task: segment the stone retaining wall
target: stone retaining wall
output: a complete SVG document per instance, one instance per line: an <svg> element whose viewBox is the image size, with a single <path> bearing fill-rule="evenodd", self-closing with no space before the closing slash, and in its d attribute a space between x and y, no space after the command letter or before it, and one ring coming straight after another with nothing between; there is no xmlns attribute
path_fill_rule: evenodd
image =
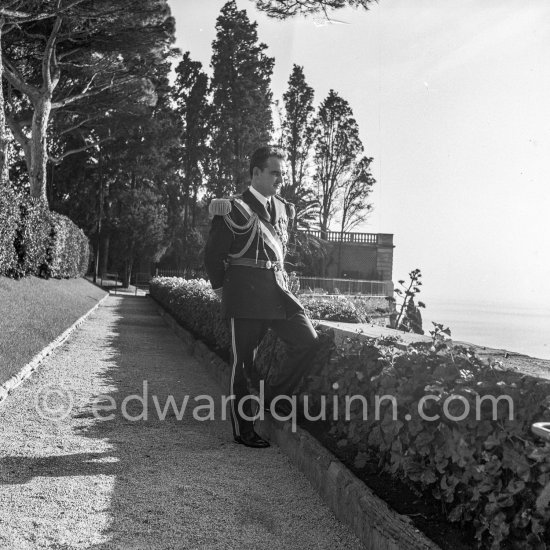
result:
<svg viewBox="0 0 550 550"><path fill-rule="evenodd" d="M367 550L440 550L438 546L412 525L410 518L400 515L392 509L344 466L336 457L307 432L298 427L293 432L290 422L278 422L267 413L264 420L256 423L256 429L260 435L277 444L309 480L332 510L337 518L352 529ZM228 387L231 373L229 365L213 352L202 342L194 339L192 335L178 324L176 320L157 303L159 313L184 343L189 353L200 359L223 389Z"/></svg>

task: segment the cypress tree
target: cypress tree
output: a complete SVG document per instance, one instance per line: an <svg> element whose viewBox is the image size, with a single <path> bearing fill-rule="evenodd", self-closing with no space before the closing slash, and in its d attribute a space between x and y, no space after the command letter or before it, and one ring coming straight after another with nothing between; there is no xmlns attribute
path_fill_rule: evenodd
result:
<svg viewBox="0 0 550 550"><path fill-rule="evenodd" d="M259 146L267 144L270 140L272 129L271 104L272 96L270 84L274 61L264 53L267 48L265 44L258 42L257 23L249 20L245 10L238 10L234 0L229 0L222 9L216 25L217 34L213 44L213 54L211 62L213 73L211 84L212 100L212 135L211 144L212 154L209 168L208 193L215 196L220 196L242 190L248 180L248 160L251 153Z"/></svg>

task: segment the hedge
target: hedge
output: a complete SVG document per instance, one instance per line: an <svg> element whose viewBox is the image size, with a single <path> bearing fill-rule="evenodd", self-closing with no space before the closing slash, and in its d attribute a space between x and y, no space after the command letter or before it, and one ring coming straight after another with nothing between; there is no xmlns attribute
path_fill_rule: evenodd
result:
<svg viewBox="0 0 550 550"><path fill-rule="evenodd" d="M18 259L17 253L15 247L15 243L20 217L18 198L14 191L6 187L0 189L0 276L6 276L12 273L17 269Z"/></svg>
<svg viewBox="0 0 550 550"><path fill-rule="evenodd" d="M50 212L41 201L30 198L20 200L19 206L20 214L19 225L14 244L18 257L17 265L12 270L13 276L17 278L29 275L37 275L47 272L47 260L51 237L51 229Z"/></svg>
<svg viewBox="0 0 550 550"><path fill-rule="evenodd" d="M225 322L221 316L219 304L219 300L212 291L210 283L203 279L186 279L174 277L158 277L153 279L151 286L151 295L158 299L177 320L212 347L218 349L229 349L231 339ZM341 298L337 300L321 297L299 296L309 318L336 321L357 323L366 321L365 317L359 313L355 307L349 300Z"/></svg>
<svg viewBox="0 0 550 550"><path fill-rule="evenodd" d="M81 276L85 274L90 264L90 249L89 242L83 231L79 228L68 218L55 212L50 212L51 238L48 261L51 276L59 278L72 278Z"/></svg>
<svg viewBox="0 0 550 550"><path fill-rule="evenodd" d="M330 433L339 446L355 452L357 468L361 468L368 459L375 458L381 468L441 502L442 511L449 521L474 527L478 547L495 549L547 549L550 538L550 444L539 441L529 432L532 422L550 420L550 382L503 369L497 362L485 363L472 350L443 341L439 333L434 330L432 344L418 344L401 351L391 339L374 341L358 337L349 338L338 348L326 332L319 331L322 344L317 356L313 375L307 380L305 388L318 408L327 395L327 418L332 418L332 405L335 395L340 412L345 411L347 396L363 396L368 404L366 420L361 401L354 400L349 419L330 420ZM150 293L184 325L216 348L227 351L229 344L228 333L212 328L222 321L219 317L219 303L206 282L162 279L153 279ZM277 368L285 352L282 343L269 331L258 352L257 361L260 376ZM424 418L419 414L419 403L427 396L431 396L423 408ZM393 396L395 405L387 399L377 406L376 397ZM501 399L494 410L487 396ZM467 405L471 414L460 419ZM511 398L512 417L509 406L502 406Z"/></svg>
<svg viewBox="0 0 550 550"><path fill-rule="evenodd" d="M222 356L227 357L231 344L231 338L226 321L222 318L219 299L211 289L210 283L203 279L188 280L176 277L154 277L150 285L150 294L183 326L218 352L222 351Z"/></svg>
<svg viewBox="0 0 550 550"><path fill-rule="evenodd" d="M90 262L90 248L88 240L83 231L76 226L70 219L57 213L49 211L43 203L24 194L20 194L7 187L2 187L0 191L0 218L3 222L0 226L0 275L16 278L32 275L47 277L51 276L59 278L79 277L85 274Z"/></svg>

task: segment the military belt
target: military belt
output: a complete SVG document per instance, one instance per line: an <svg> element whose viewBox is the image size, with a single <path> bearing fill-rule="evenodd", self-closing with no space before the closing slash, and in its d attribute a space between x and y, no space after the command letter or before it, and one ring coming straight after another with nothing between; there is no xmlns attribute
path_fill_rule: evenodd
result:
<svg viewBox="0 0 550 550"><path fill-rule="evenodd" d="M245 258L234 258L236 259L229 258L229 264L232 265L243 266L255 268L269 269L273 269L275 271L279 271L283 270L283 266L281 262L277 261L263 260L257 260Z"/></svg>

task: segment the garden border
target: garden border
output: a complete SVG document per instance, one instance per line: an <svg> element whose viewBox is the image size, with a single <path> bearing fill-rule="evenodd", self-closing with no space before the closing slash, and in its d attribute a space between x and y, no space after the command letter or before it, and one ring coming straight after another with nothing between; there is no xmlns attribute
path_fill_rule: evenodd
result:
<svg viewBox="0 0 550 550"><path fill-rule="evenodd" d="M32 360L23 366L19 372L13 375L7 380L0 385L0 406L13 391L17 387L34 372L45 358L66 341L69 336L109 297L108 292L104 297L99 300L90 310L78 319L59 336L34 356Z"/></svg>
<svg viewBox="0 0 550 550"><path fill-rule="evenodd" d="M339 520L351 528L367 550L441 550L438 546L412 525L411 519L400 514L391 508L343 465L330 451L325 448L312 436L298 426L294 433L289 422L276 421L268 414L263 421L257 423L257 431L263 436L276 443L291 460L305 475ZM168 325L183 342L189 353L193 355L205 365L214 379L223 387L229 386L230 370L229 365L213 352L202 341L197 340L174 319L157 300L151 297L156 305L159 313Z"/></svg>

